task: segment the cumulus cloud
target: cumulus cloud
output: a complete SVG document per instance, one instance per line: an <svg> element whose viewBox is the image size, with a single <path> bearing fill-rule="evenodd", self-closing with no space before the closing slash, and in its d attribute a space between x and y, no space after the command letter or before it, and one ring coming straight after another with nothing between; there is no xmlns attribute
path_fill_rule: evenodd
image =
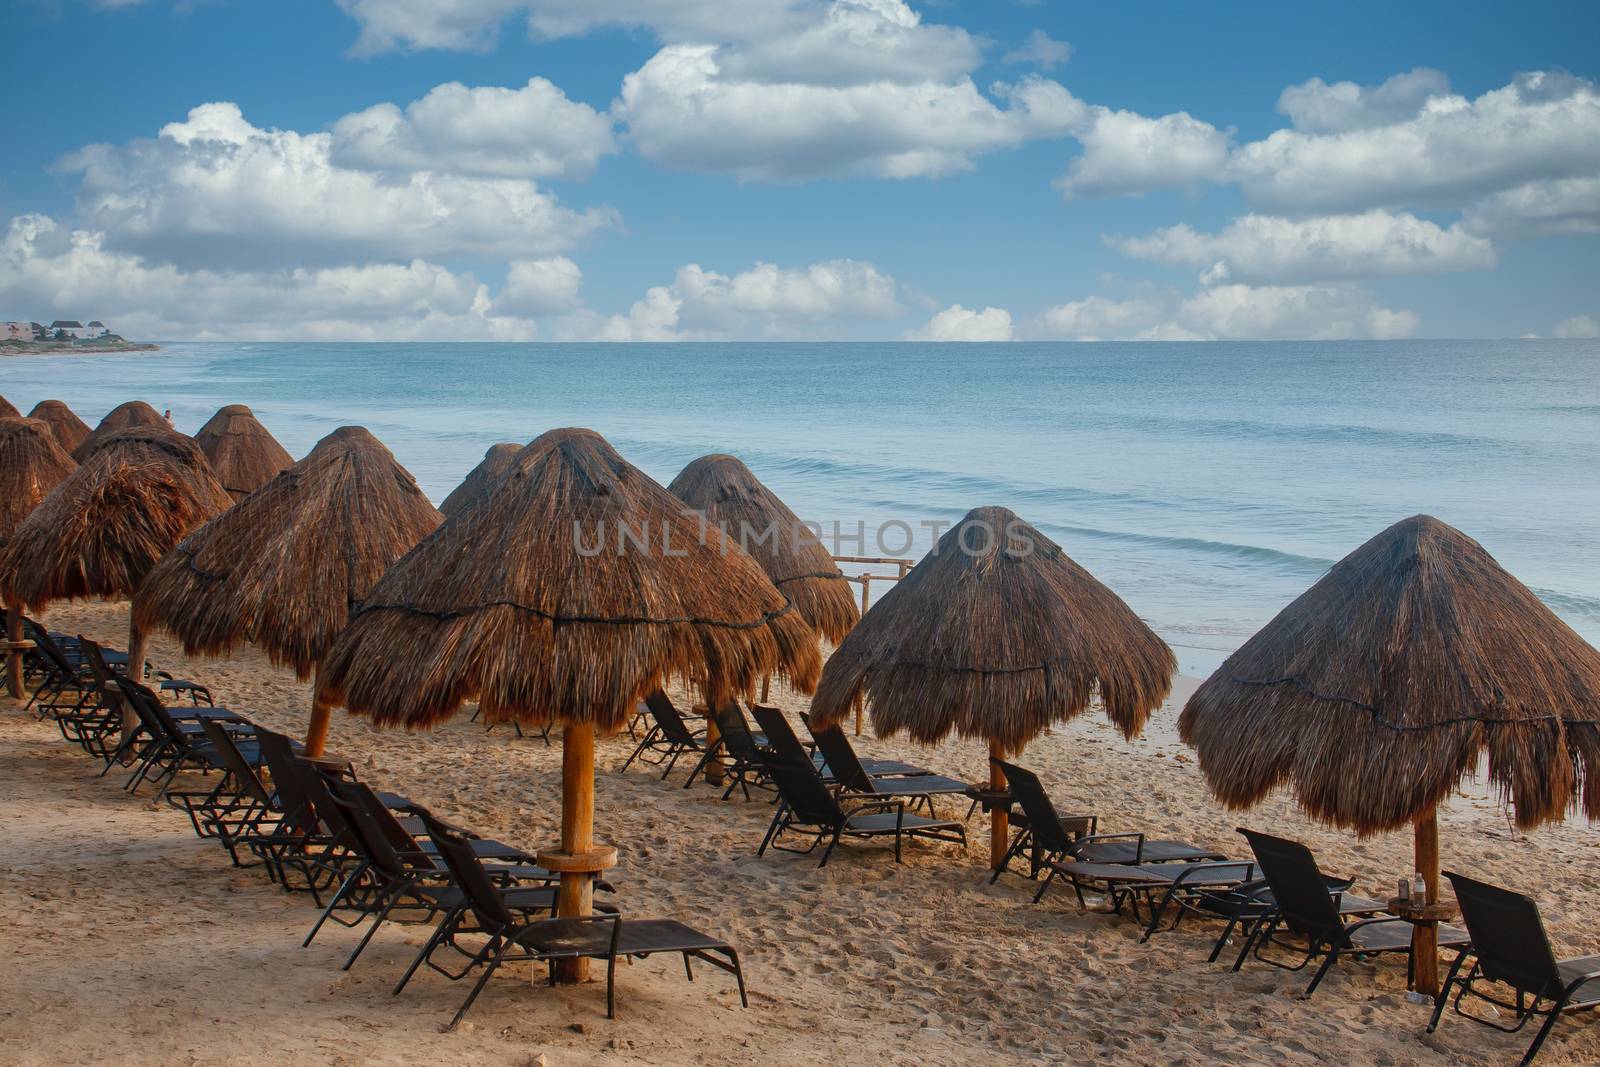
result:
<svg viewBox="0 0 1600 1067"><path fill-rule="evenodd" d="M545 316L574 310L579 306L582 275L579 266L567 257L552 257L538 260L514 260L508 266L506 284L496 302L497 309L512 313L533 316Z"/></svg>
<svg viewBox="0 0 1600 1067"><path fill-rule="evenodd" d="M544 78L534 77L522 88L469 87L457 82L440 85L402 109L388 102L343 117L334 124L330 160L333 166L406 173L425 171L512 178L582 178L592 173L601 157L616 150L610 119L586 104L569 100L559 88Z"/></svg>
<svg viewBox="0 0 1600 1067"><path fill-rule="evenodd" d="M1052 69L1067 62L1073 53L1070 44L1052 39L1044 30L1034 29L1023 45L1007 53L1004 57L1004 62L1010 64L1030 64L1046 69Z"/></svg>
<svg viewBox="0 0 1600 1067"><path fill-rule="evenodd" d="M955 304L937 313L923 326L907 332L905 339L915 341L960 342L990 342L1009 341L1013 339L1013 327L1011 315L1007 310L990 306L979 311L966 308L959 304Z"/></svg>
<svg viewBox="0 0 1600 1067"><path fill-rule="evenodd" d="M1278 111L1289 117L1295 129L1312 133L1331 133L1386 125L1408 119L1419 113L1430 98L1449 94L1449 80L1441 71L1418 67L1409 72L1395 75L1378 86L1363 86L1347 81L1329 84L1318 78L1284 89L1278 101Z"/></svg>
<svg viewBox="0 0 1600 1067"><path fill-rule="evenodd" d="M1072 131L1084 148L1054 185L1067 195L1088 197L1142 194L1160 188L1186 186L1221 180L1227 165L1231 134L1182 112L1152 118L1130 111L1119 111L1097 106L1087 110L1087 120Z"/></svg>
<svg viewBox="0 0 1600 1067"><path fill-rule="evenodd" d="M1219 233L1202 233L1184 223L1139 237L1110 237L1107 242L1128 256L1165 264L1204 268L1203 281L1282 284L1492 268L1497 258L1491 241L1465 232L1458 223L1445 228L1409 214L1376 210L1359 214L1296 219L1250 214L1236 219Z"/></svg>
<svg viewBox="0 0 1600 1067"><path fill-rule="evenodd" d="M1229 171L1253 203L1280 210L1338 212L1411 205L1458 206L1529 182L1592 176L1600 172L1600 94L1592 82L1563 74L1533 73L1520 75L1508 85L1470 100L1456 95L1431 95L1412 118L1383 125L1325 133L1283 129L1237 150Z"/></svg>
<svg viewBox="0 0 1600 1067"><path fill-rule="evenodd" d="M1556 325L1553 330L1553 337L1564 339L1585 339L1600 338L1600 323L1588 315L1579 315L1564 320Z"/></svg>
<svg viewBox="0 0 1600 1067"><path fill-rule="evenodd" d="M1600 176L1593 176L1526 183L1491 195L1469 206L1464 214L1465 226L1475 232L1514 238L1600 234Z"/></svg>
<svg viewBox="0 0 1600 1067"><path fill-rule="evenodd" d="M866 262L835 260L797 268L785 268L761 262L749 270L729 277L692 263L678 270L672 284L652 287L627 313L594 323L577 316L566 328L569 333L616 341L652 341L718 339L812 339L847 336L863 322L900 316L895 280Z"/></svg>
<svg viewBox="0 0 1600 1067"><path fill-rule="evenodd" d="M971 168L974 155L1015 146L1030 137L1061 135L1080 118L1084 106L1062 87L1034 76L1014 85L997 85L994 92L1009 105L1002 109L965 77L949 82L876 82L851 85L824 85L742 80L723 71L724 50L714 45L684 45L664 47L639 70L626 76L613 114L626 123L629 136L644 157L675 169L721 171L745 178L784 181L832 175L863 175L894 178L931 177Z"/></svg>
<svg viewBox="0 0 1600 1067"><path fill-rule="evenodd" d="M1368 292L1352 284L1281 286L1216 285L1189 296L1168 292L1138 294L1124 300L1095 296L1054 306L1042 315L1031 332L1038 337L1069 340L1131 340L1386 339L1412 336L1420 323L1412 312L1381 307Z"/></svg>
<svg viewBox="0 0 1600 1067"><path fill-rule="evenodd" d="M533 339L538 325L531 319L498 306L486 286L472 277L420 259L399 263L254 271L199 269L148 263L132 254L110 250L98 232L68 229L47 216L25 215L12 219L0 243L0 305L27 308L42 319L79 316L87 308L126 335L162 339L336 339L340 340Z"/></svg>
<svg viewBox="0 0 1600 1067"><path fill-rule="evenodd" d="M528 179L475 177L422 171L393 177L338 166L332 159L332 135L258 128L248 123L235 103L217 102L193 108L185 121L165 125L157 138L120 146L92 145L61 162L62 169L83 174L77 196L80 213L90 229L103 232L108 247L187 267L254 269L264 266L323 265L474 254L506 258L562 252L618 219L608 208L571 211Z"/></svg>

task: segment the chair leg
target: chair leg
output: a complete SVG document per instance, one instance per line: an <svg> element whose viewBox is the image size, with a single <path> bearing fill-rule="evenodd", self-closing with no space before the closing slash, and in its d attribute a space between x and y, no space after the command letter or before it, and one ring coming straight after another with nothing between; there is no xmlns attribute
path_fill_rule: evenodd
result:
<svg viewBox="0 0 1600 1067"><path fill-rule="evenodd" d="M370 926L342 965L340 970L349 970L353 964L386 920L391 911L399 904L405 893L405 887L399 887L393 892L374 918Z"/></svg>
<svg viewBox="0 0 1600 1067"><path fill-rule="evenodd" d="M825 866L834 848L838 843L840 839L841 829L836 828L833 832L829 843L825 849L819 863L819 869Z"/></svg>
<svg viewBox="0 0 1600 1067"><path fill-rule="evenodd" d="M477 981L466 999L448 1025L446 1030L454 1030L488 981L496 971L511 943L508 939L500 938L500 943L494 954L484 965L484 971Z"/></svg>
<svg viewBox="0 0 1600 1067"><path fill-rule="evenodd" d="M1565 1003L1565 999L1554 1004L1549 1013L1520 1062L1518 1067L1528 1067L1536 1056L1560 1015Z"/></svg>
<svg viewBox="0 0 1600 1067"><path fill-rule="evenodd" d="M1048 873L1046 878L1032 898L1032 904L1038 904L1042 899L1056 877L1058 872L1053 867ZM1080 907L1082 903L1081 888L1079 893Z"/></svg>
<svg viewBox="0 0 1600 1067"><path fill-rule="evenodd" d="M367 865L362 863L345 879L320 915L302 943L302 947L308 946L340 902L351 892L359 879L367 869Z"/></svg>
<svg viewBox="0 0 1600 1067"><path fill-rule="evenodd" d="M458 909L443 918L392 991L392 995L398 995L408 983L418 969L431 955L433 951L453 930L462 910Z"/></svg>
<svg viewBox="0 0 1600 1067"><path fill-rule="evenodd" d="M1340 950L1334 947L1330 947L1324 959L1303 996L1309 998L1329 971L1338 957Z"/></svg>

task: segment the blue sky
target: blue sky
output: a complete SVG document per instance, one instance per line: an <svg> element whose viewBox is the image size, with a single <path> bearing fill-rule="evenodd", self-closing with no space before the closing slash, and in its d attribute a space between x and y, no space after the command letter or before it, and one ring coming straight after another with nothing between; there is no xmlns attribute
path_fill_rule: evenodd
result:
<svg viewBox="0 0 1600 1067"><path fill-rule="evenodd" d="M1600 91L1595 84L1600 8L1588 2L1510 9L1496 4L1162 5L872 0L286 0L24 1L0 11L0 38L29 46L9 49L0 182L0 318L102 317L126 334L160 338L797 338L1065 339L1594 335L1600 324Z"/></svg>

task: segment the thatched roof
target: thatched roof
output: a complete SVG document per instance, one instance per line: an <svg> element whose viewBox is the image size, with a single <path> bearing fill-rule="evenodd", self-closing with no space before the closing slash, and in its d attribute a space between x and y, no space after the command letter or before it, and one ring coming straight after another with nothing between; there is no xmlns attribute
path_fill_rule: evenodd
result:
<svg viewBox="0 0 1600 1067"><path fill-rule="evenodd" d="M51 600L90 596L113 597L131 595L157 560L191 531L232 504L192 440L168 430L146 427L120 431L103 438L77 469L19 524L0 557L0 593L22 600L29 609L38 610Z"/></svg>
<svg viewBox="0 0 1600 1067"><path fill-rule="evenodd" d="M290 455L256 418L248 406L235 404L220 408L195 436L195 440L210 461L215 472L227 491L237 500L246 496L292 465L294 461Z"/></svg>
<svg viewBox="0 0 1600 1067"><path fill-rule="evenodd" d="M39 420L19 418L0 418L0 545L4 544L18 525L77 465L56 441L47 424Z"/></svg>
<svg viewBox="0 0 1600 1067"><path fill-rule="evenodd" d="M326 657L319 673L322 698L382 723L424 728L450 717L464 702L476 699L488 721L592 723L605 732L624 726L638 701L671 678L694 680L715 700L746 691L762 676L778 672L806 691L815 685L821 659L813 633L755 563L713 529L702 541L700 525L664 488L620 457L602 437L586 429L549 431L525 448L485 498L448 520L387 571ZM622 527L649 540L618 549Z"/></svg>
<svg viewBox="0 0 1600 1067"><path fill-rule="evenodd" d="M61 400L48 399L39 402L27 417L45 422L50 428L58 444L69 453L76 449L91 433L90 428Z"/></svg>
<svg viewBox="0 0 1600 1067"><path fill-rule="evenodd" d="M134 618L143 628L163 627L179 637L187 654L220 655L244 641L260 645L274 662L292 667L306 679L348 620L352 608L378 581L385 569L442 521L413 479L382 444L362 427L343 427L321 441L307 457L187 537L159 562L142 584L134 602Z"/></svg>
<svg viewBox="0 0 1600 1067"><path fill-rule="evenodd" d="M106 415L86 439L73 449L73 458L82 464L90 450L105 436L121 430L138 427L153 427L163 429L170 429L169 425L159 412L143 401L130 401L118 406Z"/></svg>
<svg viewBox="0 0 1600 1067"><path fill-rule="evenodd" d="M452 517L469 504L481 497L511 465L524 446L514 443L497 443L487 450L482 461L470 471L466 477L444 500L438 508L445 517Z"/></svg>
<svg viewBox="0 0 1600 1067"><path fill-rule="evenodd" d="M1211 791L1232 807L1252 805L1281 783L1288 783L1312 816L1365 833L1400 828L1441 803L1487 751L1489 777L1515 805L1517 822L1526 827L1564 815L1581 784L1589 817L1600 817L1600 653L1576 635L1476 542L1435 518L1419 515L1393 525L1347 556L1240 648L1190 698L1180 720L1181 737L1196 749Z"/></svg>
<svg viewBox="0 0 1600 1067"><path fill-rule="evenodd" d="M861 617L850 587L827 550L810 529L735 456L714 453L692 461L671 483L668 490L690 507L698 510L756 559L782 593L789 597L806 622L821 636L837 646Z"/></svg>
<svg viewBox="0 0 1600 1067"><path fill-rule="evenodd" d="M14 418L21 417L21 412L4 397L0 395L0 418Z"/></svg>
<svg viewBox="0 0 1600 1067"><path fill-rule="evenodd" d="M1124 602L1045 536L1002 507L975 509L942 536L933 550L872 607L829 660L812 704L812 717L822 726L845 718L858 694L865 693L878 735L903 731L916 741L934 743L950 733L990 740L1013 754L1051 723L1066 721L1087 709L1098 692L1110 721L1131 738L1168 694L1177 663L1170 649Z"/></svg>

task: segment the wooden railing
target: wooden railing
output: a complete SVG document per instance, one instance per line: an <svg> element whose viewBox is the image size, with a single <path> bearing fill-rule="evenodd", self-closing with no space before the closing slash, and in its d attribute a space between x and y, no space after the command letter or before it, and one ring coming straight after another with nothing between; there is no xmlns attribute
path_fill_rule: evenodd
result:
<svg viewBox="0 0 1600 1067"><path fill-rule="evenodd" d="M911 559L892 557L874 557L834 556L835 564L853 564L878 567L894 567L897 571L892 574L867 571L855 575L845 574L846 580L861 585L860 610L863 616L869 611L871 582L876 581L891 582L901 580L910 572L916 561ZM854 710L854 735L860 736L863 728L864 708L862 701L858 697Z"/></svg>

